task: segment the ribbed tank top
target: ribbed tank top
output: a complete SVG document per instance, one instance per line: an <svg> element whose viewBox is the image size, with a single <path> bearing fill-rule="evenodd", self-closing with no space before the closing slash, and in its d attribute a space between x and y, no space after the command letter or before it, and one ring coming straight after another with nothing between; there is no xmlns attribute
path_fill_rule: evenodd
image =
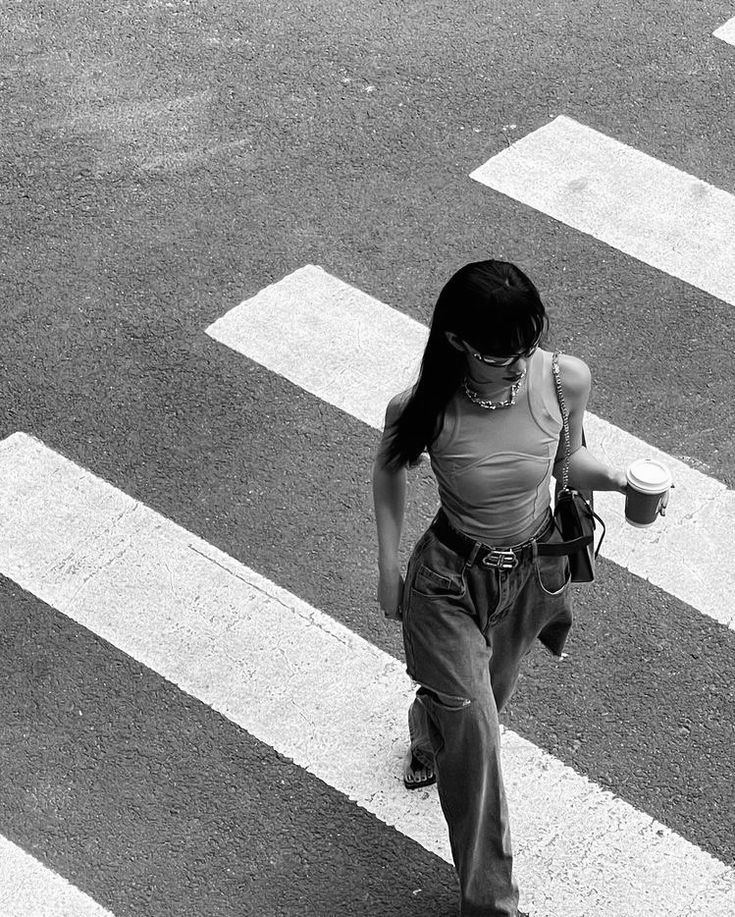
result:
<svg viewBox="0 0 735 917"><path fill-rule="evenodd" d="M437 481L441 504L451 524L459 530L487 544L500 547L520 543L529 538L538 530L550 506L550 479L562 428L562 421L552 373L552 353L538 349L528 361L526 378L517 395L516 404L509 408L489 410L472 403L461 388L453 397L446 408L440 433L428 451Z"/></svg>

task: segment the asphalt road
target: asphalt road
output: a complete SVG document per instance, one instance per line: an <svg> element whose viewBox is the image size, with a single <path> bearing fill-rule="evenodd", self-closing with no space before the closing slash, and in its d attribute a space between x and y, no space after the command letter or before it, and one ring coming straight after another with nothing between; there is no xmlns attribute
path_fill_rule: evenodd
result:
<svg viewBox="0 0 735 917"><path fill-rule="evenodd" d="M67 4L26 0L1 5L2 291L0 301L0 439L21 429L295 593L400 659L400 637L375 620L375 530L368 485L376 432L208 338L203 329L234 305L304 264L315 264L425 323L442 282L462 263L486 256L513 260L536 279L552 316L550 343L587 360L593 371L592 411L729 486L735 486L735 315L731 306L468 179L470 171L512 142L562 113L734 193L733 47L710 36L733 12L725 2L401 3L169 3ZM450 915L456 902L452 868L119 651L3 578L0 683L0 831L121 917L125 915ZM597 586L579 591L570 665L561 669L540 653L531 656L505 720L510 727L728 864L735 862L733 664L735 634L618 566L603 560ZM413 477L405 549L433 512L436 493L424 468Z"/></svg>

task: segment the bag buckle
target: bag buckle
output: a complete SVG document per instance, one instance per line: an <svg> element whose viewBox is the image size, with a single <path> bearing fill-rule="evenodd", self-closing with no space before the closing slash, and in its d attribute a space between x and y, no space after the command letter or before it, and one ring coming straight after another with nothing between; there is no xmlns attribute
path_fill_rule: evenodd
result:
<svg viewBox="0 0 735 917"><path fill-rule="evenodd" d="M492 567L499 569L507 570L515 568L518 564L518 559L515 553L511 550L496 550L494 549L481 558L481 563L483 566Z"/></svg>

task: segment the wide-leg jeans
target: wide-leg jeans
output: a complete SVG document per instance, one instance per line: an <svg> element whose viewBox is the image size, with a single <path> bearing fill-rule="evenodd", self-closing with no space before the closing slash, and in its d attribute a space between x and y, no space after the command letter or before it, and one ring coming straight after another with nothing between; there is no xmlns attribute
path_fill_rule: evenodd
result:
<svg viewBox="0 0 735 917"><path fill-rule="evenodd" d="M519 562L514 569L498 569L471 562L473 554L446 547L432 526L417 543L408 565L402 604L404 642L408 673L419 687L408 717L413 754L435 768L440 801L448 825L451 848L460 883L460 917L517 917L518 890L514 877L509 817L503 782L498 714L513 692L522 661L537 637L556 655L560 654L573 619L566 588L569 567L565 557L538 557L532 545L519 552ZM553 527L539 541L555 537Z"/></svg>

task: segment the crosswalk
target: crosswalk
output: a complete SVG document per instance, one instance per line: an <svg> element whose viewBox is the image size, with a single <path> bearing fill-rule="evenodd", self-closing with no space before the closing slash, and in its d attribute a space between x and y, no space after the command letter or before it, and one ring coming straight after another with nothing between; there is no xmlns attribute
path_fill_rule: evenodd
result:
<svg viewBox="0 0 735 917"><path fill-rule="evenodd" d="M400 663L306 603L27 436L18 433L0 444L0 498L6 509L1 536L0 566L15 582L209 706L429 850L450 861L446 831L433 793L417 798L401 791L399 776L405 736L405 713L412 689ZM537 905L549 896L567 914L614 913L623 886L650 915L678 914L684 889L703 900L713 895L713 912L735 892L735 871L593 783L514 733L504 732L509 796L521 838L516 854L528 899ZM604 868L606 886L594 889L568 880L574 868L583 876ZM548 824L564 824L564 831L549 838Z"/></svg>
<svg viewBox="0 0 735 917"><path fill-rule="evenodd" d="M0 573L287 758L356 805L444 861L450 861L446 831L434 791L406 795L399 777L405 742L405 712L412 689L400 661L275 582L51 449L22 429L0 442ZM537 917L630 917L642 913L656 917L734 917L735 873L732 864L591 779L512 729L505 729L503 742L523 905ZM471 178L731 305L735 304L735 196L562 116L489 159ZM214 340L358 422L379 430L387 400L414 379L427 328L323 269L307 264L268 286L201 331ZM600 494L597 505L609 525L603 553L618 572L684 604L692 622L703 616L729 638L735 627L735 495L725 484L592 413L587 418L588 438L600 457L619 467L642 455L659 458L672 469L676 486L666 521L645 533L626 526L617 496ZM113 914L9 839L0 836L0 916L18 917L106 917ZM732 736L733 722L712 726ZM729 42L729 24L713 34ZM648 726L655 742L654 716Z"/></svg>
<svg viewBox="0 0 735 917"><path fill-rule="evenodd" d="M208 335L370 426L381 429L386 404L393 394L406 388L416 375L428 328L312 265L298 270L229 311L207 329ZM702 473L588 411L585 423L599 457L616 467L624 467L637 457L656 458L670 468L677 486L666 527L634 532L625 522L620 501L615 494L600 493L596 499L609 525L610 537L603 542L603 554L640 577L654 583L725 626L735 629L735 611L730 600L735 588L735 493L717 480ZM679 557L687 556L691 562L682 566Z"/></svg>

